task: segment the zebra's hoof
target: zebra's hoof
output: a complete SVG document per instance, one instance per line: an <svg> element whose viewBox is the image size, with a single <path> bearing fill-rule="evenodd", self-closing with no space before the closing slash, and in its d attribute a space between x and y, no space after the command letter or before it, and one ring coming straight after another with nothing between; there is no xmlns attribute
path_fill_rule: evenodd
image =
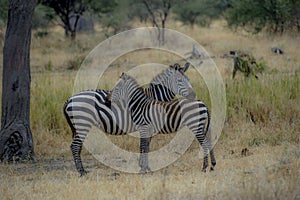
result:
<svg viewBox="0 0 300 200"><path fill-rule="evenodd" d="M202 172L206 173L206 168L205 168L201 170L203 171Z"/></svg>
<svg viewBox="0 0 300 200"><path fill-rule="evenodd" d="M210 167L210 171L214 171L214 167Z"/></svg>
<svg viewBox="0 0 300 200"><path fill-rule="evenodd" d="M216 161L213 161L212 164L213 167L217 166L216 165Z"/></svg>

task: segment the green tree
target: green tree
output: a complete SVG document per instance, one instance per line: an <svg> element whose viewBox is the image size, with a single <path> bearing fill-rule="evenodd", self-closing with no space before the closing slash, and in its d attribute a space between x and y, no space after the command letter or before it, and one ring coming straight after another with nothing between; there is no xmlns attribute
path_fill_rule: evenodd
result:
<svg viewBox="0 0 300 200"><path fill-rule="evenodd" d="M5 25L6 24L8 15L7 14L9 4L8 0L0 0L0 27Z"/></svg>
<svg viewBox="0 0 300 200"><path fill-rule="evenodd" d="M206 26L210 24L212 19L215 19L220 17L227 6L227 1L221 0L209 1L211 0L187 0L183 3L177 4L173 10L176 15L176 19L181 21L185 24L187 24L193 26L196 24L203 26Z"/></svg>
<svg viewBox="0 0 300 200"><path fill-rule="evenodd" d="M32 27L33 29L42 28L47 28L47 27L49 24L54 18L55 17L55 13L51 8L44 6L40 4L38 4L35 9L32 22Z"/></svg>
<svg viewBox="0 0 300 200"><path fill-rule="evenodd" d="M111 0L39 0L40 3L45 6L52 8L60 19L62 23L61 26L64 28L66 37L67 36L71 36L72 39L75 39L76 35L76 30L79 19L85 12L89 12L102 13L109 12L114 9L115 5L116 5L115 1ZM72 22L71 24L71 18L75 19L73 24Z"/></svg>
<svg viewBox="0 0 300 200"><path fill-rule="evenodd" d="M158 34L157 38L158 38L159 43L163 45L165 36L164 33L164 29L166 26L167 19L168 19L172 8L176 5L174 4L181 2L181 0L131 0L131 5L139 9L132 9L132 11L136 11L136 13L132 13L133 16L137 16L141 18L142 17L148 19L148 17L151 21L153 26L157 28ZM144 14L147 13L147 15Z"/></svg>
<svg viewBox="0 0 300 200"><path fill-rule="evenodd" d="M111 9L107 10L104 12L92 12L98 16L99 22L105 29L105 34L108 38L111 34L116 34L121 31L126 30L130 27L129 23L130 19L129 14L131 9L130 6L130 2L125 0L120 0L113 2L115 3Z"/></svg>
<svg viewBox="0 0 300 200"><path fill-rule="evenodd" d="M291 15L292 17L290 24L290 28L295 28L299 33L300 31L300 0L291 0L292 6L290 17Z"/></svg>
<svg viewBox="0 0 300 200"><path fill-rule="evenodd" d="M38 5L37 5L34 11L33 19L32 24L32 28L35 28L46 27L48 24L53 18L55 14L50 8L43 6L40 4ZM5 26L7 22L7 17L8 17L7 13L8 11L9 1L7 0L0 0L0 27Z"/></svg>
<svg viewBox="0 0 300 200"><path fill-rule="evenodd" d="M299 11L299 0L230 0L230 8L226 12L226 18L230 27L236 27L241 26L247 28L255 32L258 32L265 28L272 32L279 32L281 33L286 30L293 28L299 24L299 14L297 15Z"/></svg>

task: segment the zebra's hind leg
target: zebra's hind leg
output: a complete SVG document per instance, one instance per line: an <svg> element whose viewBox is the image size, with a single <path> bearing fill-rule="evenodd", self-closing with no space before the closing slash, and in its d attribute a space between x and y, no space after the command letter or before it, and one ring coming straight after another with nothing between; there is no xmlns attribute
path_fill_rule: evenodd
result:
<svg viewBox="0 0 300 200"><path fill-rule="evenodd" d="M209 151L211 162L211 166L210 170L213 171L216 164L216 160L214 155L214 151L211 141L211 136L210 138L207 134L206 137L207 148L209 149Z"/></svg>
<svg viewBox="0 0 300 200"><path fill-rule="evenodd" d="M73 140L71 145L71 149L73 157L77 170L80 174L80 176L83 176L87 174L87 171L85 171L84 167L83 167L80 154L82 154L81 153L83 142L78 135L76 135Z"/></svg>
<svg viewBox="0 0 300 200"><path fill-rule="evenodd" d="M151 138L152 137L143 138L142 136L140 139L140 154L139 165L141 169L140 172L142 173L146 173L151 171L150 166L149 168L148 157L149 149Z"/></svg>
<svg viewBox="0 0 300 200"><path fill-rule="evenodd" d="M210 169L212 171L213 171L216 164L216 160L214 154L214 152L211 142L205 138L202 143L202 145L204 153L204 159L202 171L206 172L206 168L208 167L208 150L209 152L211 161L211 165L212 165Z"/></svg>
<svg viewBox="0 0 300 200"><path fill-rule="evenodd" d="M202 171L205 172L206 172L206 170L208 166L208 148L205 148L205 144L203 147L204 155L203 164Z"/></svg>
<svg viewBox="0 0 300 200"><path fill-rule="evenodd" d="M215 166L216 166L216 160L214 154L213 148L212 147L210 151L211 165L212 165L210 169L212 171L213 171Z"/></svg>
<svg viewBox="0 0 300 200"><path fill-rule="evenodd" d="M208 142L206 138L206 137L201 134L196 134L196 137L202 147L204 154L203 164L202 171L205 172L206 172L206 170L208 166L208 159L209 149Z"/></svg>

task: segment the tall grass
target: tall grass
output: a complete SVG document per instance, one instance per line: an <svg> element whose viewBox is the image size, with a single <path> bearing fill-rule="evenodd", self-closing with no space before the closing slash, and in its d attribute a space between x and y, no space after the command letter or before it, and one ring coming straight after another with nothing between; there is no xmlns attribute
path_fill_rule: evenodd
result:
<svg viewBox="0 0 300 200"><path fill-rule="evenodd" d="M73 79L73 75L67 73L63 74L47 72L48 73L38 73L32 75L31 92L31 126L35 147L35 151L38 157L45 156L47 157L64 156L68 155L71 138L70 130L63 114L63 107L64 103L72 93Z"/></svg>
<svg viewBox="0 0 300 200"><path fill-rule="evenodd" d="M287 140L291 142L298 142L300 126L300 104L300 87L299 74L295 73L290 75L265 75L258 80L254 79L248 79L226 80L227 110L227 115L226 122L231 130L244 124L251 124L258 130L264 129L264 133L252 135L247 140L249 144L256 144L265 141L277 144L275 140ZM65 73L61 74L54 73L50 74L35 74L32 79L31 104L31 126L36 138L39 138L39 132L43 130L54 136L57 135L68 135L71 139L70 129L63 115L62 108L66 100L72 94L74 75ZM200 98L210 106L209 92L202 81L191 79L198 96ZM276 130L280 130L276 134ZM272 135L268 134L272 131Z"/></svg>
<svg viewBox="0 0 300 200"><path fill-rule="evenodd" d="M237 129L237 127L242 127L246 124L249 124L253 126L253 131L247 138L242 135L238 135L239 139L244 138L249 145L259 145L263 143L267 143L272 145L287 141L295 143L299 143L300 118L300 93L299 74L295 73L290 75L266 75L259 80L253 79L228 81L226 90L228 106L227 111L227 122L233 129Z"/></svg>
<svg viewBox="0 0 300 200"><path fill-rule="evenodd" d="M277 76L267 75L259 80L251 79L228 81L226 91L227 94L228 108L227 120L244 121L249 120L255 124L260 124L263 126L273 125L278 122L285 122L292 124L298 120L299 116L299 110L300 108L298 103L300 99L299 92L300 87L299 80L299 74L295 73L291 75L283 75Z"/></svg>
<svg viewBox="0 0 300 200"><path fill-rule="evenodd" d="M55 133L61 134L66 132L65 120L63 114L63 107L64 103L71 94L72 92L73 81L71 76L65 75L54 74L50 75L41 74L37 74L32 77L31 94L31 125L33 130L45 129Z"/></svg>

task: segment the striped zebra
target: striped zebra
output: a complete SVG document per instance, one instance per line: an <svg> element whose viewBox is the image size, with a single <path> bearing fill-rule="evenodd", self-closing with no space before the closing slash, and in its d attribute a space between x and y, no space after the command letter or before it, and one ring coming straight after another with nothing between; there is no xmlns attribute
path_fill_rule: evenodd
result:
<svg viewBox="0 0 300 200"><path fill-rule="evenodd" d="M179 99L168 102L163 102L152 99L145 95L143 91L132 77L123 73L121 79L112 91L109 97L108 97L112 104L112 108L118 108L121 102L127 102L128 111L136 127L140 134L140 157L139 164L141 168L141 172L144 173L150 171L148 164L148 155L151 138L154 134L161 133L170 133L175 132L185 126L187 126L195 135L202 147L204 152L204 158L202 171L205 172L208 165L208 152L210 152L211 162L211 169L212 171L216 163L214 156L213 148L207 136L207 134L210 128L210 117L208 108L201 100L192 100L184 98ZM119 109L112 109L117 113Z"/></svg>
<svg viewBox="0 0 300 200"><path fill-rule="evenodd" d="M74 95L67 100L63 108L65 116L73 133L73 140L71 144L71 149L76 168L81 175L87 174L82 164L80 155L83 143L92 126L96 126L103 131L109 134L118 135L134 132L136 129L126 109L125 105L119 107L119 111L117 114L111 110L110 104L107 100L107 96L110 91L104 90L98 90L92 91L84 91ZM184 74L190 66L188 62L183 68L178 64L171 66L155 77L151 82L149 88L146 88L142 91L150 98L162 101L170 101L178 94L190 99L194 99L196 95L189 81L188 77Z"/></svg>

